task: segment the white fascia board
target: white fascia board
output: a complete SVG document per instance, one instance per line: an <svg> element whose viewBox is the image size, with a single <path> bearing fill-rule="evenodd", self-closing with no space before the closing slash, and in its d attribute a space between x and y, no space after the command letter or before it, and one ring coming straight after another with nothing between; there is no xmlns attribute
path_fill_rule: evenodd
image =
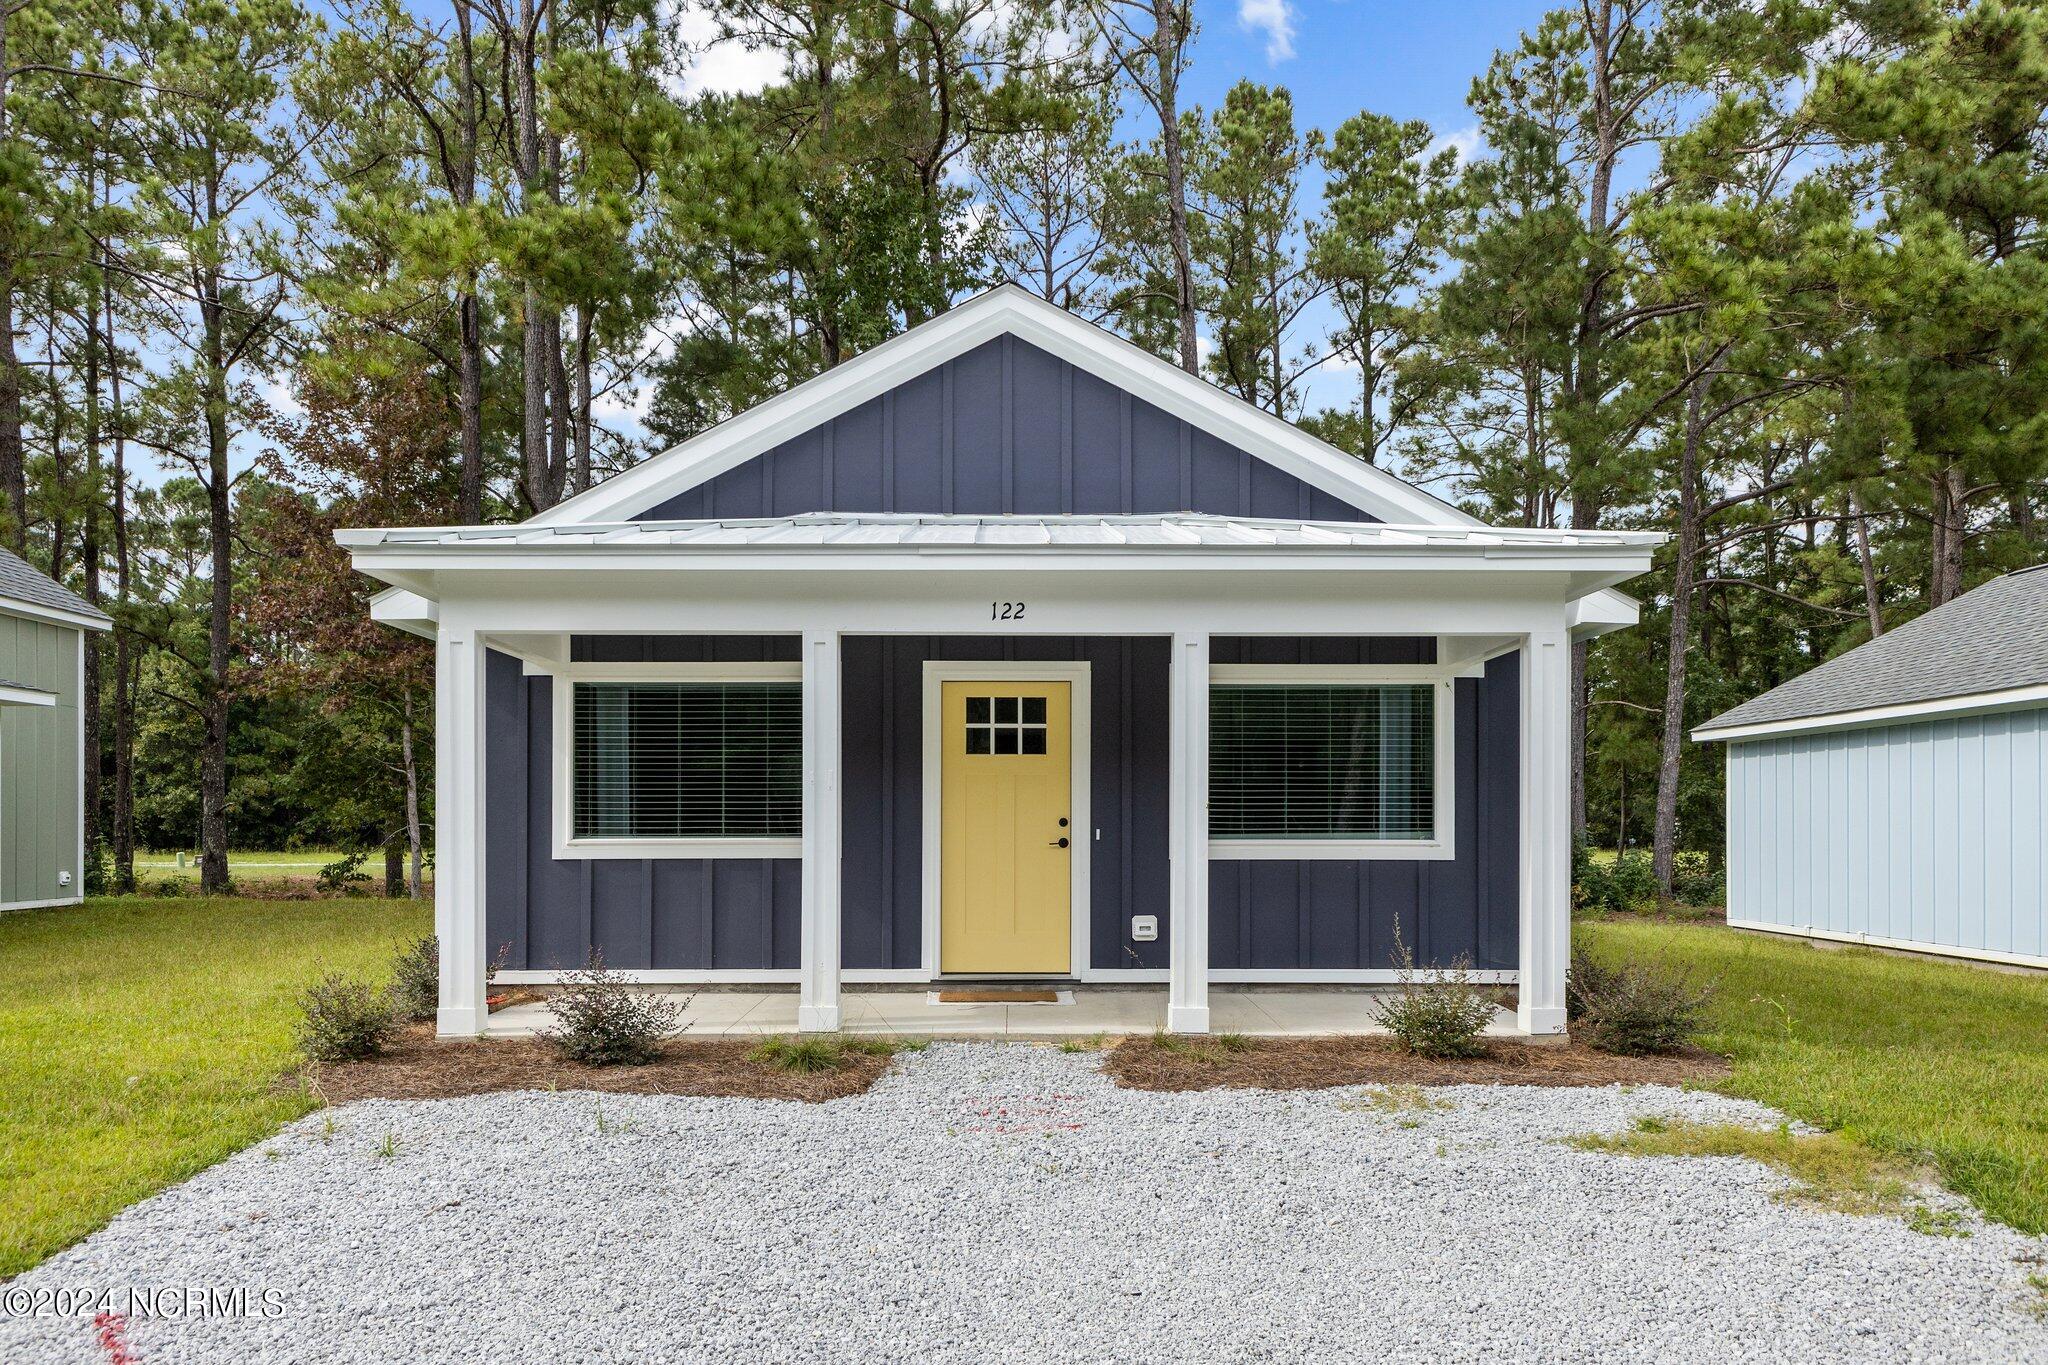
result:
<svg viewBox="0 0 2048 1365"><path fill-rule="evenodd" d="M552 573L697 571L734 573L947 572L1051 573L1074 572L1474 572L1492 575L1536 573L1589 576L1617 583L1644 572L1650 554L1639 546L1561 546L1502 555L1491 548L1391 546L1383 548L1268 547L1206 550L1179 548L1102 550L1096 547L925 547L889 549L763 547L737 552L731 547L656 547L636 551L601 545L484 548L399 544L355 551L355 568L393 583L415 574L544 571ZM1597 582L1574 586L1578 597L1605 586Z"/></svg>
<svg viewBox="0 0 2048 1365"><path fill-rule="evenodd" d="M11 599L0 599L0 614L12 615L25 619L68 626L77 629L104 632L112 629L112 621L103 615L92 615Z"/></svg>
<svg viewBox="0 0 2048 1365"><path fill-rule="evenodd" d="M1448 502L1371 465L1012 284L997 287L612 478L527 520L531 527L628 520L1003 334L1011 334L1383 520L1443 526L1483 525Z"/></svg>
<svg viewBox="0 0 2048 1365"><path fill-rule="evenodd" d="M55 705L57 699L54 693L30 687L0 684L0 705L21 705L41 707L50 707Z"/></svg>
<svg viewBox="0 0 2048 1365"><path fill-rule="evenodd" d="M1690 733L1694 742L1720 742L1883 726L1927 720L1958 718L2048 706L2048 684L1812 716L1726 727L1701 726Z"/></svg>
<svg viewBox="0 0 2048 1365"><path fill-rule="evenodd" d="M370 602L370 619L428 639L436 638L438 624L438 604L422 594L394 586L374 595Z"/></svg>

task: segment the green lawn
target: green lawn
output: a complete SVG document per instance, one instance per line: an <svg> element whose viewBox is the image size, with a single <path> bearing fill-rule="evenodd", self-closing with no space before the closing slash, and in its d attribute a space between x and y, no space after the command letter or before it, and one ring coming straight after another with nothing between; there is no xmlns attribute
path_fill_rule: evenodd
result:
<svg viewBox="0 0 2048 1365"><path fill-rule="evenodd" d="M1743 933L1723 927L1620 918L1579 921L1575 937L1597 954L1647 957L1691 964L1699 976L1719 979L1704 1045L1732 1056L1735 1071L1723 1088L1878 1148L1936 1166L1945 1181L1992 1216L2030 1233L2048 1232L2048 975L2023 975L1857 949L1825 950L1803 941Z"/></svg>
<svg viewBox="0 0 2048 1365"><path fill-rule="evenodd" d="M427 907L370 898L312 902L127 898L67 909L0 915L0 1278L18 1273L105 1223L117 1211L255 1142L312 1107L309 1098L275 1084L293 1062L293 997L324 969L382 972L396 943L430 929Z"/></svg>
<svg viewBox="0 0 2048 1365"><path fill-rule="evenodd" d="M344 857L342 850L313 850L281 851L231 851L229 855L230 874L237 879L247 877L316 877L320 869ZM178 865L179 853L139 853L136 858L137 878L164 877L196 880L199 874L197 852L185 851L183 868ZM374 876L382 873L381 852L374 852L364 863L364 870Z"/></svg>

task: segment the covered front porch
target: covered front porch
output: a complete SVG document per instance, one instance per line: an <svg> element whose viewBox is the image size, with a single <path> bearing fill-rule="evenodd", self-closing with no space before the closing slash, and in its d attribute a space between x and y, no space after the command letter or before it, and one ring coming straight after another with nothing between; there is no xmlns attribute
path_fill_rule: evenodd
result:
<svg viewBox="0 0 2048 1365"><path fill-rule="evenodd" d="M437 917L443 977L439 1032L462 1037L513 1026L485 1008L488 968L516 954L497 981L544 986L602 947L607 965L648 986L761 987L747 1010L704 993L705 1028L950 1033L960 1028L1057 1036L1101 1032L1346 1032L1374 1030L1370 997L1315 989L1390 984L1401 952L1518 990L1512 1032L1560 1034L1569 921L1568 714L1570 641L1623 623L1599 594L1648 562L1642 535L1275 521L1199 516L985 518L929 515L830 514L754 521L425 529L347 534L358 566L393 584L377 615L437 640ZM645 832L583 821L641 780L599 753L621 727L602 710L637 688L730 686L774 693L789 740L784 809L743 830ZM949 844L953 820L972 825L988 802L948 814L939 797L954 744L965 762L1068 753L1060 715L1071 719L1071 769L1056 777L1042 830L1004 817L1013 845ZM1303 767L1292 749L1242 758L1265 714L1239 694L1267 687L1348 711L1309 759L1310 819L1259 786ZM959 956L948 872L970 892L1016 876L997 917L1059 901L1026 954ZM940 1006L925 991L988 979L1147 988L1066 1005ZM1216 764L1220 717L1236 726L1237 763ZM1016 872L1027 852L1061 869L1033 881Z"/></svg>
<svg viewBox="0 0 2048 1365"><path fill-rule="evenodd" d="M946 1000L947 995L1026 994L1030 992L914 990L885 987L846 990L841 997L841 1031L848 1034L909 1038L1060 1041L1148 1034L1166 1029L1168 993L1164 988L1083 986L1047 991L1053 1000ZM1388 991L1376 987L1304 989L1212 987L1208 994L1211 1032L1256 1037L1296 1037L1386 1034L1378 1010ZM798 1032L799 997L795 991L698 990L679 986L644 988L671 992L688 999L680 1029L690 1037L761 1036ZM528 1001L492 1011L485 1034L496 1037L531 1036L553 1022L544 1001ZM1496 1008L1485 1037L1523 1036L1512 1008Z"/></svg>

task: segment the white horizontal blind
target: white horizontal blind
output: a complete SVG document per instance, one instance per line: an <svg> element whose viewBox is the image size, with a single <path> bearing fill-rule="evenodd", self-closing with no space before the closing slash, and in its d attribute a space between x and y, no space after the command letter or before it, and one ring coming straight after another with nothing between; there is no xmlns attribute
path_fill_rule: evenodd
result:
<svg viewBox="0 0 2048 1365"><path fill-rule="evenodd" d="M792 838L801 836L802 732L801 683L578 682L574 684L573 837L601 839Z"/></svg>
<svg viewBox="0 0 2048 1365"><path fill-rule="evenodd" d="M1211 688L1210 833L1215 840L1429 840L1435 837L1434 688L1428 684L1214 684Z"/></svg>

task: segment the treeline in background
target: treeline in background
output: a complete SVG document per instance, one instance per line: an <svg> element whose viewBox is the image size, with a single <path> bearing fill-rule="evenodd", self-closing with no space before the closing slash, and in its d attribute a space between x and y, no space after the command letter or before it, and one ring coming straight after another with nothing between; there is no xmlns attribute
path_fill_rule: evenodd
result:
<svg viewBox="0 0 2048 1365"><path fill-rule="evenodd" d="M1675 854L1719 848L1719 754L1687 750L1686 727L2041 553L2048 452L2047 18L2038 4L1923 0L1590 0L1552 12L1473 75L1474 140L1363 110L1330 129L1303 128L1286 88L1243 81L1212 109L1184 98L1194 21L1188 0L711 0L686 14L643 0L5 0L0 10L0 502L6 542L105 607L119 624L88 656L89 836L105 855L94 884L131 887L136 848L200 847L206 889L229 885L229 846L381 849L417 890L432 752L431 647L373 624L330 531L339 526L520 519L1008 279L1343 447L1504 524L1668 530L1640 626L1580 652L1574 820L1593 846L1650 847L1667 888ZM736 43L780 77L752 94L693 90L690 38ZM1370 53L1321 52L1314 58L1366 74Z"/></svg>

